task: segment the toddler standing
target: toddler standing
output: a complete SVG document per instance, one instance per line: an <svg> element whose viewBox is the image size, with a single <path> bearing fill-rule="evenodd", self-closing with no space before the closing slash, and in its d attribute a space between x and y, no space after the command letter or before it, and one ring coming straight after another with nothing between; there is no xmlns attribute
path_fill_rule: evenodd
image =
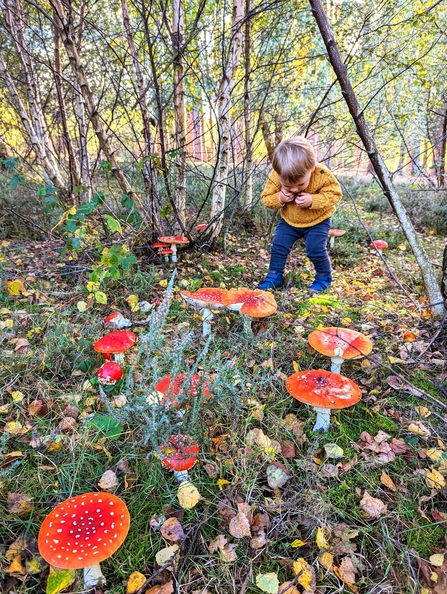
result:
<svg viewBox="0 0 447 594"><path fill-rule="evenodd" d="M269 208L280 211L281 219L276 229L272 244L269 271L265 279L257 287L263 290L281 287L287 258L295 242L301 238L305 238L307 255L315 267L315 279L309 287L310 292L317 293L329 288L332 282L331 265L327 250L327 241L331 223L330 217L336 210L335 206L340 200L342 196L341 188L334 176L326 166L316 162L313 147L307 139L298 136L281 142L275 150L272 162L272 170L261 197L262 202Z"/></svg>

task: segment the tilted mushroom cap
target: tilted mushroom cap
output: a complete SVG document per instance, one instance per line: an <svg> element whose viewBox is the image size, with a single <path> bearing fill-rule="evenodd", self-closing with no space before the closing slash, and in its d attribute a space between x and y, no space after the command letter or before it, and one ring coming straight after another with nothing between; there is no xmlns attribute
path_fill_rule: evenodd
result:
<svg viewBox="0 0 447 594"><path fill-rule="evenodd" d="M188 470L194 466L197 460L197 455L199 452L198 444L192 440L189 436L183 435L172 435L164 444L160 445L158 456L159 456L163 464L169 469L175 471L183 471Z"/></svg>
<svg viewBox="0 0 447 594"><path fill-rule="evenodd" d="M165 248L160 248L157 253L163 255L168 255L173 254L173 250L171 248L167 247Z"/></svg>
<svg viewBox="0 0 447 594"><path fill-rule="evenodd" d="M94 350L103 354L109 355L112 354L120 353L129 349L136 343L137 337L133 332L126 330L117 330L111 332L96 342L93 346Z"/></svg>
<svg viewBox="0 0 447 594"><path fill-rule="evenodd" d="M373 346L371 340L357 331L345 328L330 327L316 330L309 334L308 341L314 349L323 354L331 357L338 356L347 359L358 358L367 355L371 352Z"/></svg>
<svg viewBox="0 0 447 594"><path fill-rule="evenodd" d="M169 244L162 242L159 241L152 244L151 247L155 249L156 248L164 248L169 246Z"/></svg>
<svg viewBox="0 0 447 594"><path fill-rule="evenodd" d="M276 312L277 308L277 303L272 293L258 289L254 290L242 288L230 289L222 297L222 301L228 308L240 311L243 314L251 317L260 318L269 316ZM238 307L241 303L242 305Z"/></svg>
<svg viewBox="0 0 447 594"><path fill-rule="evenodd" d="M197 230L202 231L206 230L208 228L208 224L204 223L205 224L198 224L196 227Z"/></svg>
<svg viewBox="0 0 447 594"><path fill-rule="evenodd" d="M121 367L118 363L110 361L110 362L105 363L96 371L95 375L97 376L99 383L107 385L113 385L123 376L123 371Z"/></svg>
<svg viewBox="0 0 447 594"><path fill-rule="evenodd" d="M329 236L337 237L342 236L346 233L346 230L336 229L330 229L329 232Z"/></svg>
<svg viewBox="0 0 447 594"><path fill-rule="evenodd" d="M186 244L190 243L189 239L185 236L166 236L162 237L159 237L158 240L165 243L172 245L173 244Z"/></svg>
<svg viewBox="0 0 447 594"><path fill-rule="evenodd" d="M171 375L169 374L160 380L155 387L156 391L162 393L164 397L162 403L169 399L171 405L177 408L180 404L176 396L180 394L183 390L183 385L186 379L189 377L187 373L181 373L171 380ZM188 388L184 393L186 398L195 398L198 394L198 386L201 385L203 397L208 399L211 398L211 394L208 382L202 380L201 376L197 374L192 374L190 377L190 384Z"/></svg>
<svg viewBox="0 0 447 594"><path fill-rule="evenodd" d="M92 566L99 563L113 554L121 545L125 539L130 525L130 516L124 501L114 495L103 492L93 492L73 497L61 503L46 517L39 531L38 542L39 552L48 563L55 567L67 569L79 569Z"/></svg>
<svg viewBox="0 0 447 594"><path fill-rule="evenodd" d="M222 308L226 306L223 301L223 295L228 292L226 289L209 287L211 288L199 288L196 292L192 292L185 290L180 291L181 297L190 304L203 308L216 309Z"/></svg>
<svg viewBox="0 0 447 594"><path fill-rule="evenodd" d="M340 409L349 407L357 403L361 398L361 392L359 387L355 383L345 376L325 370L306 370L294 374L286 379L286 389L294 398L302 402L315 407L330 409Z"/></svg>
<svg viewBox="0 0 447 594"><path fill-rule="evenodd" d="M382 240L376 240L372 242L371 242L370 246L371 248L375 248L379 250L387 249L388 247L388 243Z"/></svg>

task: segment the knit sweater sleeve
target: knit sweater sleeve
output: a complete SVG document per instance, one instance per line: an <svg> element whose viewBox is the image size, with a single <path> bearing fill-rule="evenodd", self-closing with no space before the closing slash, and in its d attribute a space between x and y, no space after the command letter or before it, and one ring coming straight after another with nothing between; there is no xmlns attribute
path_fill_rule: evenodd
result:
<svg viewBox="0 0 447 594"><path fill-rule="evenodd" d="M280 209L283 205L279 201L278 195L280 194L281 186L278 176L276 172L272 171L269 176L264 189L261 195L261 199L264 205L269 208L276 210Z"/></svg>
<svg viewBox="0 0 447 594"><path fill-rule="evenodd" d="M342 196L341 187L333 174L327 169L321 177L321 184L316 191L312 193L312 205L308 208L313 209L322 209L334 206L341 200Z"/></svg>

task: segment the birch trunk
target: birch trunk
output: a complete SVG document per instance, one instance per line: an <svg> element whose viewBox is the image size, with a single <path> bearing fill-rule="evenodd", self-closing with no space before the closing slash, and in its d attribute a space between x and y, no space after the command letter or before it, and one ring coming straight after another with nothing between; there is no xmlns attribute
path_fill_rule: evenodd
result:
<svg viewBox="0 0 447 594"><path fill-rule="evenodd" d="M135 44L130 20L127 0L121 0L122 13L127 42L130 50L136 79L138 96L137 101L140 110L143 126L144 148L143 153L144 165L142 170L144 179L145 191L145 198L147 205L148 216L150 221L151 230L154 235L156 231L161 229L158 206L156 205L153 184L153 168L150 156L154 151L151 124L151 118L146 100L146 92L142 69Z"/></svg>
<svg viewBox="0 0 447 594"><path fill-rule="evenodd" d="M98 140L101 149L106 159L110 165L112 174L115 178L121 190L133 200L139 209L140 213L144 220L146 219L146 213L139 196L132 188L117 160L115 154L103 126L102 121L97 109L97 105L86 75L75 40L73 36L72 28L68 21L64 6L61 0L54 0L53 4L55 12L55 23L59 30L60 35L82 95L83 101Z"/></svg>
<svg viewBox="0 0 447 594"><path fill-rule="evenodd" d="M176 147L178 154L176 161L175 197L178 215L183 225L186 223L186 136L185 113L184 67L183 49L184 39L184 16L182 0L173 0L173 23L172 44L173 48L174 100L174 113L175 129Z"/></svg>
<svg viewBox="0 0 447 594"><path fill-rule="evenodd" d="M414 254L420 269L433 314L441 316L444 314L444 307L443 298L432 266L425 251L419 241L411 221L408 216L397 192L393 185L390 174L377 148L355 94L347 75L347 69L341 58L340 54L328 21L320 0L309 0L313 15L316 21L327 50L329 60L340 84L342 94L355 124L357 132L362 141L384 193L390 203Z"/></svg>
<svg viewBox="0 0 447 594"><path fill-rule="evenodd" d="M230 112L235 73L238 66L241 53L242 41L243 0L233 0L233 11L228 54L219 88L217 100L217 119L219 138L219 146L212 200L210 217L213 221L211 236L213 239L217 238L222 228L226 194L226 185L231 144L231 119Z"/></svg>
<svg viewBox="0 0 447 594"><path fill-rule="evenodd" d="M251 134L251 113L250 106L251 64L251 20L249 16L250 12L250 0L245 0L245 14L246 18L245 29L245 41L244 45L245 53L245 66L244 89L244 122L245 148L246 152L245 161L245 194L244 209L246 212L252 210L253 200L253 182L252 178L253 160L253 148Z"/></svg>

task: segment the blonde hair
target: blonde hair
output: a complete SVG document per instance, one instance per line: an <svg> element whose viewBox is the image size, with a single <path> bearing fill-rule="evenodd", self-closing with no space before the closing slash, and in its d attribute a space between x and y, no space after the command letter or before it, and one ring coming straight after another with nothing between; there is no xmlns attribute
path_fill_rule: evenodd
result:
<svg viewBox="0 0 447 594"><path fill-rule="evenodd" d="M275 172L284 180L293 183L295 183L308 173L316 164L314 149L308 140L302 136L298 136L287 140L281 141L276 148L272 160L272 166Z"/></svg>

